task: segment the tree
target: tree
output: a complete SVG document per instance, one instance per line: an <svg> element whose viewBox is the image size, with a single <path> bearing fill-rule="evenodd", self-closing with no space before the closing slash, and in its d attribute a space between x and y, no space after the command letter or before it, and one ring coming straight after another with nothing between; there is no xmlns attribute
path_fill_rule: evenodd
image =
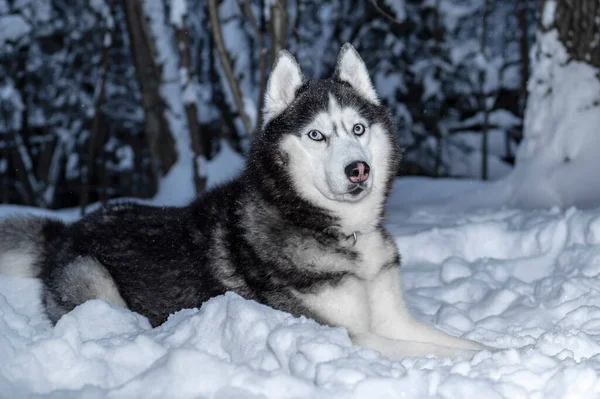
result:
<svg viewBox="0 0 600 399"><path fill-rule="evenodd" d="M202 145L200 137L200 124L198 116L197 101L197 94L194 68L192 64L191 48L191 43L187 26L187 6L185 0L177 0L171 3L170 21L175 30L176 46L178 50L179 60L179 70L182 98L184 105L188 130L191 146L194 156L192 164L194 184L197 193L203 192L206 187L206 177L202 168L205 164L204 159L205 150Z"/></svg>
<svg viewBox="0 0 600 399"><path fill-rule="evenodd" d="M600 3L596 0L559 0L549 1L547 0L542 2L542 9L556 7L555 14L554 23L547 26L541 25L541 29L551 29L554 27L558 30L559 39L566 49L571 59L587 63L597 68L600 68Z"/></svg>
<svg viewBox="0 0 600 399"><path fill-rule="evenodd" d="M185 192L181 197L186 198L205 189L206 178L203 174L204 155L200 146L198 112L196 104L197 93L191 61L190 42L186 33L187 3L183 0L174 0L165 5L162 0L124 0L129 28L132 52L142 93L146 122L146 131L155 172L158 177L159 189L158 195L170 196L177 185L179 190ZM182 186L178 183L181 179L185 182ZM167 20L167 9L170 15Z"/></svg>
<svg viewBox="0 0 600 399"><path fill-rule="evenodd" d="M88 151L87 166L81 174L82 184L80 196L80 204L81 214L83 215L89 202L89 194L91 190L91 178L94 172L94 165L96 162L96 156L100 151L100 149L104 143L101 133L100 125L102 117L102 108L105 101L106 81L110 57L110 51L113 41L114 17L110 14L105 17L106 21L106 29L102 46L101 67L97 93L95 95L94 115L88 143Z"/></svg>
<svg viewBox="0 0 600 399"><path fill-rule="evenodd" d="M488 152L489 130L489 114L488 99L489 95L486 89L486 74L488 67L487 47L488 27L488 21L490 9L489 4L489 0L485 0L483 5L482 28L480 53L482 64L480 67L478 78L479 82L480 98L479 104L483 114L482 139L482 174L481 176L483 180L488 180Z"/></svg>
<svg viewBox="0 0 600 399"><path fill-rule="evenodd" d="M540 17L533 59L533 72L529 82L529 93L525 116L524 138L517 153L515 169L511 176L514 184L513 201L530 206L564 205L597 206L600 201L600 181L592 171L596 170L600 142L597 129L600 123L600 39L600 5L597 0L543 0L540 5Z"/></svg>
<svg viewBox="0 0 600 399"><path fill-rule="evenodd" d="M145 131L152 160L152 168L156 186L158 186L158 179L166 174L177 160L177 153L175 147L175 141L166 117L166 104L160 93L161 81L161 67L156 63L157 52L156 45L144 7L144 0L124 0L123 4L129 33L132 55L142 95L142 100L145 117Z"/></svg>
<svg viewBox="0 0 600 399"><path fill-rule="evenodd" d="M216 0L208 0L208 6L210 18L210 23L211 29L216 46L221 66L227 78L234 102L247 134L248 135L252 133L253 127L249 118L246 112L243 96L239 83L235 76L232 64L224 42L225 40L223 35L217 2Z"/></svg>
<svg viewBox="0 0 600 399"><path fill-rule="evenodd" d="M159 186L172 188L161 192L186 190L185 197L203 189L208 164L226 142L239 153L247 150L251 133L259 129L265 81L277 51L285 48L295 55L307 76L319 78L331 76L341 44L352 41L365 61L381 99L391 110L405 151L402 174L481 177L482 161L493 180L507 171L521 133L524 92L529 67L526 56L535 35L535 0L508 0L496 3L485 0L348 0L209 0L99 0L84 2L65 0L0 1L0 20L12 27L0 33L0 200L49 207L69 207L119 197L154 197ZM582 21L574 7L583 7L587 16L594 3L572 2L556 13L575 13L564 20L575 27L581 23L588 27L585 39L572 45L585 57L583 47L593 36L593 20ZM488 126L489 143L482 146L482 133ZM484 146L489 149L488 161L482 160Z"/></svg>
<svg viewBox="0 0 600 399"><path fill-rule="evenodd" d="M527 15L527 6L528 0L518 0L516 9L519 28L519 48L520 56L521 76L519 100L519 108L524 110L527 96L527 82L529 74L529 43L527 39L529 27Z"/></svg>

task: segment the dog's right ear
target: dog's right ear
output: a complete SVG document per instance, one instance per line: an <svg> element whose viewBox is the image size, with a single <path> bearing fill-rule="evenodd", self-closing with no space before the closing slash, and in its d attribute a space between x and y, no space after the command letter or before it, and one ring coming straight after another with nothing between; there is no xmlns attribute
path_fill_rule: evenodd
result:
<svg viewBox="0 0 600 399"><path fill-rule="evenodd" d="M294 100L296 91L302 84L303 80L303 76L297 61L286 49L279 52L268 81L264 100L263 115L263 128L269 122L284 111Z"/></svg>

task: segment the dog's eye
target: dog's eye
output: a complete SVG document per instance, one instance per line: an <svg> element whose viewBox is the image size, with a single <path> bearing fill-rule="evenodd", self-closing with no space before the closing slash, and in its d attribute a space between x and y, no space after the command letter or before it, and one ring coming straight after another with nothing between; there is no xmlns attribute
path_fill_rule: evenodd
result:
<svg viewBox="0 0 600 399"><path fill-rule="evenodd" d="M309 138L310 138L315 141L320 141L324 140L324 137L322 133L317 130L311 130L308 134Z"/></svg>
<svg viewBox="0 0 600 399"><path fill-rule="evenodd" d="M353 131L355 135L360 136L365 133L365 126L359 123L358 123L353 126Z"/></svg>

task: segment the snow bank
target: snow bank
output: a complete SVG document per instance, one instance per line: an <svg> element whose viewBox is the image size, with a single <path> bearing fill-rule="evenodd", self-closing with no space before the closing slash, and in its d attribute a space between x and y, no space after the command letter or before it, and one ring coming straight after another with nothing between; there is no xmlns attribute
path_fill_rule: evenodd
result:
<svg viewBox="0 0 600 399"><path fill-rule="evenodd" d="M570 60L566 50L559 40L557 29L552 29L545 33L538 33L534 52L533 74L529 81L529 95L524 127L524 139L517 152L516 167L507 183L513 186L511 203L521 206L536 207L547 207L552 205L567 206L574 205L585 208L596 206L600 200L600 180L597 176L597 161L600 150L600 136L597 131L600 124L600 109L598 105L598 95L600 88L599 71L586 63ZM543 13L542 23L549 28L554 20L555 1L547 1Z"/></svg>
<svg viewBox="0 0 600 399"><path fill-rule="evenodd" d="M600 211L551 210L525 211L513 209L466 211L449 207L416 207L424 198L451 194L465 199L475 183L443 180L436 193L427 180L401 179L395 184L387 224L400 247L404 262L401 270L409 304L417 317L450 332L500 349L494 352L482 351L471 361L411 357L394 363L373 351L352 345L344 328L328 328L305 318L296 318L230 293L210 300L199 309L185 309L171 316L165 324L153 330L144 317L99 301L89 301L67 314L53 329L41 311L38 280L0 276L0 397L181 398L205 397L226 398L257 397L276 398L363 398L428 397L451 398L479 397L492 398L591 398L600 395ZM0 207L0 215L27 210L21 207ZM68 212L58 216L69 219L75 216Z"/></svg>
<svg viewBox="0 0 600 399"><path fill-rule="evenodd" d="M201 161L200 170L203 170L207 178L207 190L228 181L240 174L245 166L245 158L230 147L228 141L222 140L220 152L210 161ZM144 201L159 205L164 205L181 206L186 204L195 197L194 189L188 178L189 173L179 173L180 168L192 168L188 163L182 163L162 181L158 193L149 201Z"/></svg>
<svg viewBox="0 0 600 399"><path fill-rule="evenodd" d="M221 140L220 152L212 159L206 163L207 189L226 182L242 172L245 166L246 159L234 150L233 149L226 140Z"/></svg>

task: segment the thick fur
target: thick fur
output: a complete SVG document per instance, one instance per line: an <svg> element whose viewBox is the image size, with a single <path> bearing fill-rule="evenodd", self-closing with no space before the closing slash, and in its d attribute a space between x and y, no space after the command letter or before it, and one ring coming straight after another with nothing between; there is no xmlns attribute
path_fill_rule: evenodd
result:
<svg viewBox="0 0 600 399"><path fill-rule="evenodd" d="M41 277L44 284L44 301L49 317L54 322L85 300L97 298L132 309L147 317L155 327L179 309L197 307L210 298L229 291L292 314L308 316L324 324L346 327L355 342L377 350L393 358L434 354L441 356L471 356L481 345L457 338L416 321L409 313L402 297L399 270L400 257L393 239L382 225L384 203L401 160L389 112L380 104L363 63L353 47L347 44L341 51L336 72L330 80L306 81L293 57L284 51L276 62L267 87L263 130L255 137L245 171L236 180L206 193L186 207L155 207L132 204L113 205L97 211L71 224L36 218L6 220L0 224L0 272ZM369 179L358 185L350 182L344 169L355 160L370 165ZM326 139L317 142L306 134L315 129ZM357 124L364 126L364 134L354 134Z"/></svg>

